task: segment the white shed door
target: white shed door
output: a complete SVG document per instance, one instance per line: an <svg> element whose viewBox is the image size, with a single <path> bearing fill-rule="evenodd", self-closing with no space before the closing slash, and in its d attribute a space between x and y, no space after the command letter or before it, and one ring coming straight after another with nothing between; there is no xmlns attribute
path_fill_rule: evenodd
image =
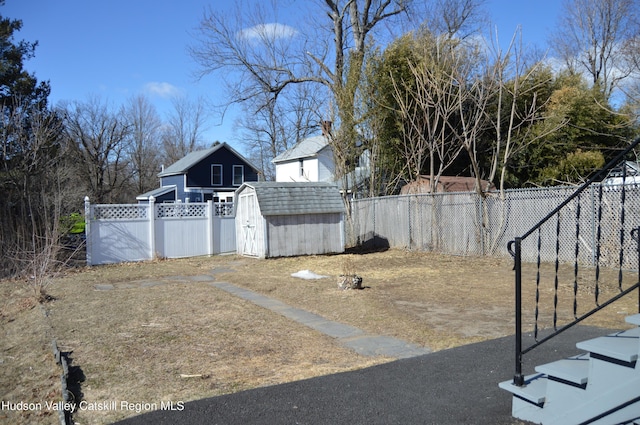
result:
<svg viewBox="0 0 640 425"><path fill-rule="evenodd" d="M245 207L241 223L240 223L242 230L242 249L241 251L242 255L254 256L258 256L256 234L257 226L258 210L257 199L255 193L249 193L240 196L240 201Z"/></svg>

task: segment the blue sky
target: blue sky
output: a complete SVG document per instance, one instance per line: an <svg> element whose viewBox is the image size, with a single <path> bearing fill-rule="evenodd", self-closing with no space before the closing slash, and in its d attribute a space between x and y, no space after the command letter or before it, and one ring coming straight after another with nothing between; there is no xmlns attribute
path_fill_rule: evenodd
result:
<svg viewBox="0 0 640 425"><path fill-rule="evenodd" d="M187 46L193 43L195 30L208 6L218 9L229 5L229 1L181 0L8 0L0 8L0 15L23 20L23 28L17 35L17 40L38 41L36 56L24 65L40 80L50 80L52 88L50 100L54 105L61 101L84 101L94 94L116 106L124 104L126 100L138 94L145 94L163 116L170 111L170 97L179 93L195 100L199 96L203 96L215 103L224 103L224 92L213 76L208 76L198 81L194 76L197 66L187 53ZM522 26L523 36L526 42L546 47L546 35L556 22L561 0L487 0L488 13L498 29L501 41L509 39L518 25ZM226 116L221 125L219 117L209 119L205 136L207 143L217 140L230 142L235 148L242 149L233 132L233 114ZM295 27L297 22L283 14L280 19L293 21L284 23ZM306 1L288 0L295 9Z"/></svg>

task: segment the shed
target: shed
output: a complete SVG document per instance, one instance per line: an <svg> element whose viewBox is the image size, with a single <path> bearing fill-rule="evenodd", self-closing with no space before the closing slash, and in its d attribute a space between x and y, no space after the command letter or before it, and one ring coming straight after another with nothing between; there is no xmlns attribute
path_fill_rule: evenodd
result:
<svg viewBox="0 0 640 425"><path fill-rule="evenodd" d="M238 254L261 258L336 253L344 252L344 218L345 208L338 188L335 184L319 182L246 182L235 192L236 206L236 237Z"/></svg>
<svg viewBox="0 0 640 425"><path fill-rule="evenodd" d="M439 193L446 192L471 192L475 190L476 181L475 177L445 176L440 176L437 180L437 184L435 192ZM425 175L421 175L419 179L409 183L401 188L401 194L426 194L431 193L431 183L430 176ZM491 183L485 180L479 180L484 191L488 186L490 190L494 190L495 186Z"/></svg>

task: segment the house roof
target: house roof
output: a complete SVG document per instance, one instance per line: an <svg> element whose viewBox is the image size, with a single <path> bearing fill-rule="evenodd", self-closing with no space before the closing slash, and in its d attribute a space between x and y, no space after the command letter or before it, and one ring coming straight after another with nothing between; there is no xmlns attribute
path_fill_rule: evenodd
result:
<svg viewBox="0 0 640 425"><path fill-rule="evenodd" d="M245 162L255 170L259 172L259 168L258 168L241 155L225 142L224 142L207 149L195 151L188 154L168 167L158 174L159 177L186 173L191 168L218 150L224 147L230 151Z"/></svg>
<svg viewBox="0 0 640 425"><path fill-rule="evenodd" d="M175 190L177 186L173 185L162 187L161 187L142 194L137 196L136 199L139 200L147 200L152 196L155 198Z"/></svg>
<svg viewBox="0 0 640 425"><path fill-rule="evenodd" d="M274 158L271 162L276 163L294 160L316 156L320 151L329 145L329 139L322 135L303 139L297 145Z"/></svg>
<svg viewBox="0 0 640 425"><path fill-rule="evenodd" d="M436 192L471 192L475 190L475 185L476 181L475 177L445 176L440 176L437 180L438 184ZM431 184L430 180L430 176L421 175L419 180L411 182L401 188L401 194L414 194L429 193ZM489 183L487 180L481 180L482 188L485 189ZM494 188L493 183L489 187Z"/></svg>
<svg viewBox="0 0 640 425"><path fill-rule="evenodd" d="M632 161L623 161L613 168L610 171L607 177L622 177L625 173L625 167L626 169L626 176L635 176L640 175L640 164L636 162Z"/></svg>
<svg viewBox="0 0 640 425"><path fill-rule="evenodd" d="M239 199L239 194L248 187L255 189L259 207L263 216L337 213L344 213L345 209L343 201L338 188L335 184L318 182L245 182L236 192L236 199Z"/></svg>

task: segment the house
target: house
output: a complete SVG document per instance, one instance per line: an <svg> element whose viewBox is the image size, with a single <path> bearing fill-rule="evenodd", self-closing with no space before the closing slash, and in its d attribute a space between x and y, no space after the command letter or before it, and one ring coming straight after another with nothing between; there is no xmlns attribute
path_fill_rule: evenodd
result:
<svg viewBox="0 0 640 425"><path fill-rule="evenodd" d="M640 164L632 161L625 161L610 170L603 182L606 186L629 185L633 184L635 185L640 184Z"/></svg>
<svg viewBox="0 0 640 425"><path fill-rule="evenodd" d="M471 192L475 190L476 178L474 177L446 176L441 176L437 178L436 193L449 192ZM401 189L401 194L424 194L431 193L431 183L430 176L425 175L421 175L419 179L404 185ZM494 185L485 180L481 180L482 189L485 190L488 186L491 190L496 189Z"/></svg>
<svg viewBox="0 0 640 425"><path fill-rule="evenodd" d="M369 158L369 151L365 149L358 158L358 162L352 171L342 178L337 179L336 174L333 150L330 143L330 122L324 121L322 125L322 134L304 139L292 148L277 156L271 161L276 165L276 182L328 182L337 184L341 192L349 193L353 187L362 187L370 175Z"/></svg>
<svg viewBox="0 0 640 425"><path fill-rule="evenodd" d="M317 136L310 137L303 140L294 147L275 157L272 161L276 167L276 181L281 182L310 182L333 181L335 167L333 155L333 151L329 143L329 137L325 134Z"/></svg>
<svg viewBox="0 0 640 425"><path fill-rule="evenodd" d="M170 202L205 202L211 200L215 202L233 202L235 190L239 188L244 182L257 181L260 174L260 170L232 148L226 143L218 143L210 148L192 152L168 167L163 169L158 175L160 179L160 187L137 197L138 202L143 203L148 202L150 197L154 197L157 203Z"/></svg>
<svg viewBox="0 0 640 425"><path fill-rule="evenodd" d="M246 182L236 192L236 250L239 255L251 256L260 258L337 253L344 252L345 241L344 236L344 219L345 207L337 186L331 183L315 182Z"/></svg>

